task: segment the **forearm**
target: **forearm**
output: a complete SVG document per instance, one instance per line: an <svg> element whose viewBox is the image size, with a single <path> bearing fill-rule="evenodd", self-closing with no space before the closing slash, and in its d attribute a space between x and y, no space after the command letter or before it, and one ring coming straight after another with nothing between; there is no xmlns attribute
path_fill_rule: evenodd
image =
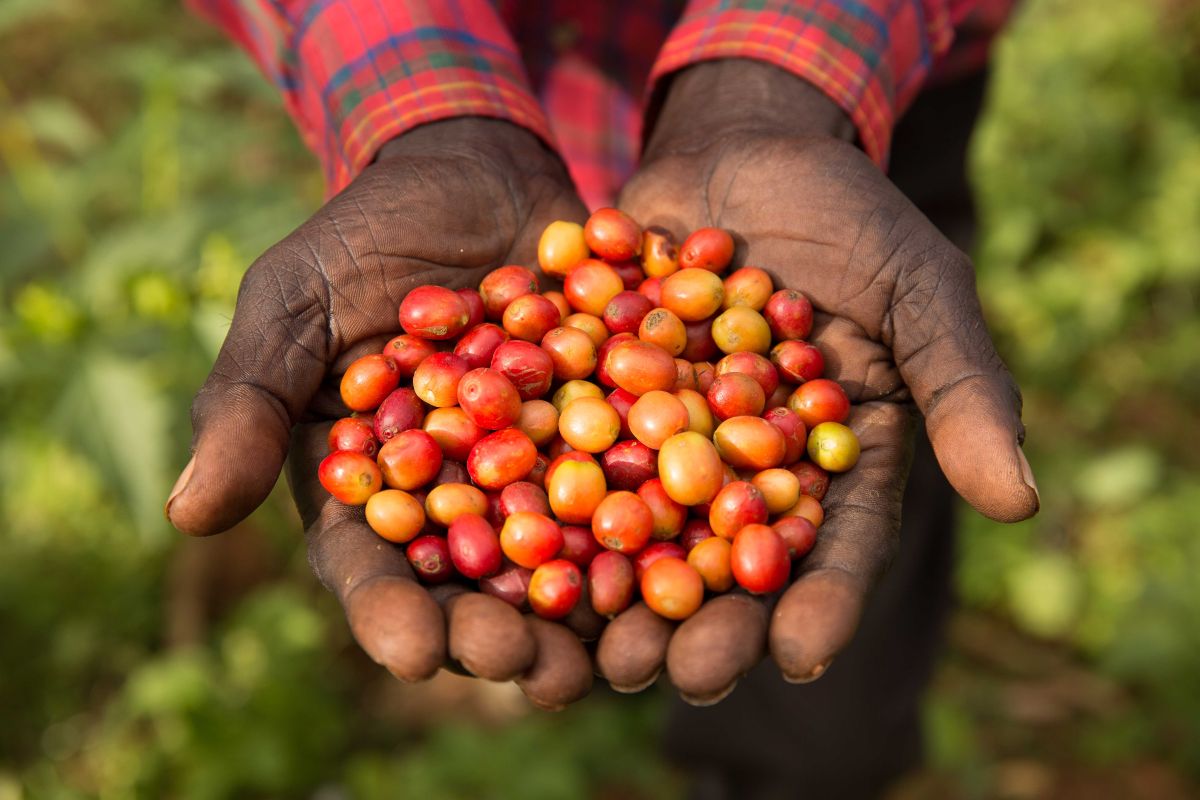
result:
<svg viewBox="0 0 1200 800"><path fill-rule="evenodd" d="M544 176L570 184L562 158L531 130L507 120L467 115L440 120L400 132L383 143L378 150L375 160L380 161L398 157L459 157L480 163L498 175L522 176L526 183Z"/></svg>
<svg viewBox="0 0 1200 800"><path fill-rule="evenodd" d="M462 0L456 4L362 0L281 3L270 0L190 0L191 4L241 45L281 92L286 107L305 140L323 164L330 195L340 190L372 161L384 143L423 124L467 115L504 120L527 130L548 144L552 139L549 127L528 84L517 48L493 6L488 0Z"/></svg>
<svg viewBox="0 0 1200 800"><path fill-rule="evenodd" d="M803 90L785 90L786 82L764 70L761 78L749 78L737 69L696 70L695 65L727 59L765 63L816 88L852 121L859 145L879 166L885 167L894 123L926 81L935 60L949 50L955 27L975 5L988 5L984 0L759 0L692 0L663 47L650 76L657 95L670 105L680 86L695 80L702 89L708 80L719 80L725 86L694 108L690 123L702 134L714 120L738 112L755 119L802 126L797 133L812 133L811 126L828 119L825 111L815 109ZM833 134L845 139L843 121L837 120Z"/></svg>

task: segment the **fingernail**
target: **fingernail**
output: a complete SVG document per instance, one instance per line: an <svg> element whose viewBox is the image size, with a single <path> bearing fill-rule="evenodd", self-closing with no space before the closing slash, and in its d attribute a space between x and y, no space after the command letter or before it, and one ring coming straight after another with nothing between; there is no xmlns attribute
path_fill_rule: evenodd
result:
<svg viewBox="0 0 1200 800"><path fill-rule="evenodd" d="M1033 474L1029 463L1022 449L1019 446L1017 449L1023 482L1032 489L1038 502L1039 509L1040 507L1040 494Z"/></svg>
<svg viewBox="0 0 1200 800"><path fill-rule="evenodd" d="M805 684L813 682L822 676L833 662L833 658L813 667L811 671L807 674L802 676L788 678L788 682L799 684Z"/></svg>
<svg viewBox="0 0 1200 800"><path fill-rule="evenodd" d="M164 515L170 520L170 509L173 502L183 491L189 482L195 466L195 457L194 454L182 471L173 487L164 507Z"/></svg>
<svg viewBox="0 0 1200 800"><path fill-rule="evenodd" d="M723 700L731 694L738 684L736 680L723 689L711 695L696 695L680 692L680 698L690 705L697 707L706 707L714 705Z"/></svg>
<svg viewBox="0 0 1200 800"><path fill-rule="evenodd" d="M625 694L639 693L655 683L663 670L659 669L654 672L647 680L636 684L614 684L610 682L610 687L615 691Z"/></svg>

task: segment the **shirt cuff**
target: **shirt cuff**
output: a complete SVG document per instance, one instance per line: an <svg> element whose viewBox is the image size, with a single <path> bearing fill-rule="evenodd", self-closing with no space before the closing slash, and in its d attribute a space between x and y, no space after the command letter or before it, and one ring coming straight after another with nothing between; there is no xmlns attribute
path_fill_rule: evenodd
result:
<svg viewBox="0 0 1200 800"><path fill-rule="evenodd" d="M529 130L554 148L550 127L528 83L518 49L489 0L458 0L454 3L396 2L381 3L376 0L334 0L330 2L282 3L277 0L194 0L190 3L238 40L283 93L285 104L309 147L319 156L331 195L341 190L372 161L381 145L416 126L453 117L478 116L507 120Z"/></svg>
<svg viewBox="0 0 1200 800"><path fill-rule="evenodd" d="M701 61L729 58L749 58L773 64L813 83L849 114L857 129L861 146L875 162L885 169L895 120L917 94L935 58L948 49L953 37L952 17L962 12L946 2L907 0L809 0L800 3L772 0L693 0L665 43L651 72L651 86L671 73Z"/></svg>

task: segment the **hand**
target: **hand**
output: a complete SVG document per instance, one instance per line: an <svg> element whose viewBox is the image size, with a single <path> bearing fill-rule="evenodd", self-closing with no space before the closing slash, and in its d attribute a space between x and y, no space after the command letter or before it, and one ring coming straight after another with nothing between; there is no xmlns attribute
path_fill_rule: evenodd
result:
<svg viewBox="0 0 1200 800"><path fill-rule="evenodd" d="M1021 450L1020 394L987 335L970 264L849 140L854 129L840 109L804 81L768 65L743 59L703 63L674 77L639 170L618 204L643 225L661 224L680 236L705 225L729 229L738 243L736 262L767 268L779 286L804 291L817 311L813 338L826 357L827 376L841 382L855 405L848 423L860 438L863 453L854 471L835 477L825 501L826 517L815 549L801 562L770 615L766 605L733 595L709 603L676 630L636 608L609 625L598 652L599 669L614 683L633 690L663 664L684 697L698 703L719 700L768 647L788 681L817 679L853 635L869 592L896 551L910 435L919 407L942 469L961 496L983 514L1000 521L1018 521L1036 513L1039 501L1032 475ZM636 660L616 656L632 639L643 643Z"/></svg>
<svg viewBox="0 0 1200 800"><path fill-rule="evenodd" d="M170 521L186 534L207 535L228 529L254 510L273 488L287 455L289 481L306 528L310 560L317 575L342 603L355 636L366 652L404 681L428 678L450 656L478 676L498 680L517 679L535 703L556 708L585 694L592 681L591 667L580 641L562 626L527 620L500 600L477 593L428 592L417 583L401 549L377 537L366 524L362 509L334 502L315 479L331 421L347 413L338 396L338 377L356 357L379 350L398 331L397 310L404 295L417 285L474 286L488 270L507 263L535 264L536 241L545 225L556 219L584 219L585 212L560 161L529 133L502 121L465 118L423 126L385 145L377 161L300 228L263 255L245 274L230 330L211 374L193 403L194 454L166 505Z"/></svg>

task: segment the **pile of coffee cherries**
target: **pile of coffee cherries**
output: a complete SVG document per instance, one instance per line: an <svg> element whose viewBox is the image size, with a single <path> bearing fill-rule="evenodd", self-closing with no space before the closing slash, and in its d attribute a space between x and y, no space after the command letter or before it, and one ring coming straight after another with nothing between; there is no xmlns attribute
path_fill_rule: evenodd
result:
<svg viewBox="0 0 1200 800"><path fill-rule="evenodd" d="M816 543L830 473L850 470L859 457L859 442L844 422L850 409L847 395L836 382L823 378L823 353L808 341L813 307L800 291L777 289L765 270L747 266L723 277L735 250L730 233L713 227L696 230L677 248L667 230L642 227L618 209L597 210L584 225L558 220L544 230L537 255L543 274L562 281L562 290L541 291L538 275L523 266L503 266L486 275L477 290L425 285L408 292L398 310L403 334L350 365L341 382L342 401L355 413L334 423L319 474L322 485L340 502L365 506L366 521L382 538L402 545L419 579L432 585L460 577L478 582L479 589L549 619L563 618L581 601L611 618L640 597L652 610L669 619L683 620L699 609L707 595L740 586L752 593L772 593L786 585L793 560L804 557Z"/></svg>

